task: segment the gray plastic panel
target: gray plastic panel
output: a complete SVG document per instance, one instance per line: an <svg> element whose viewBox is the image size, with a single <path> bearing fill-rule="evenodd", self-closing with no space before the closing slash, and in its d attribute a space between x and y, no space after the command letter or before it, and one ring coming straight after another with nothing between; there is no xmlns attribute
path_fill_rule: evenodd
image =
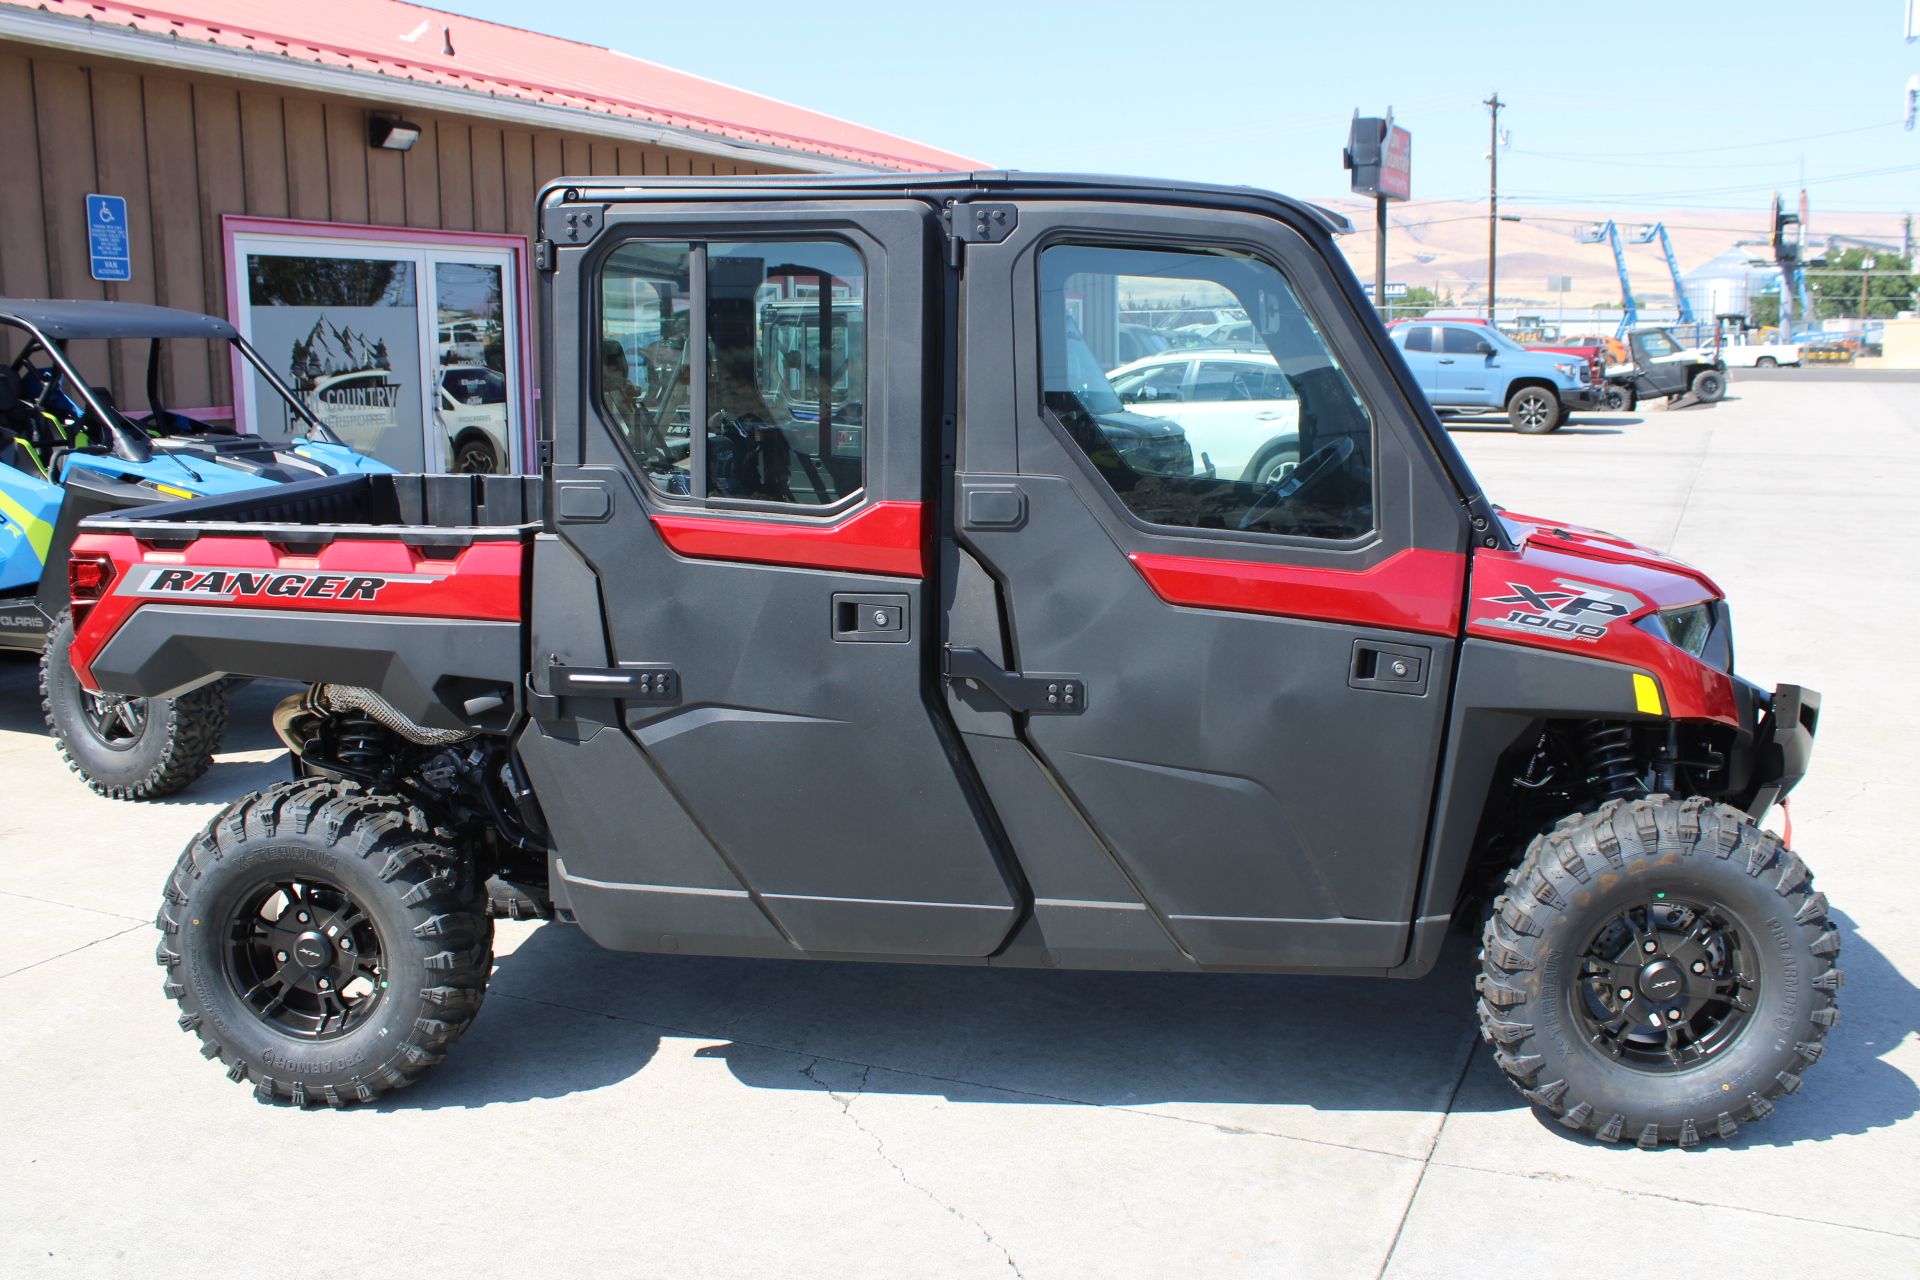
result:
<svg viewBox="0 0 1920 1280"><path fill-rule="evenodd" d="M477 691L454 681L495 684L512 699L519 687L522 654L519 623L304 613L299 611L149 604L134 611L95 658L92 670L104 690L148 697L172 697L225 675L350 684L375 690L416 723L432 728L469 728L469 719L458 705Z"/></svg>

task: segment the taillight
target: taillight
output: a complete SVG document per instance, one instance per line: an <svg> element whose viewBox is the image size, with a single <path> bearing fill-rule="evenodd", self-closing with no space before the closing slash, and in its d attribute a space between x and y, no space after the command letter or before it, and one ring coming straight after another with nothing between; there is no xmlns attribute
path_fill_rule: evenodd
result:
<svg viewBox="0 0 1920 1280"><path fill-rule="evenodd" d="M86 610L104 596L115 578L115 567L110 557L100 553L78 552L71 555L68 561L68 585L75 626L79 624Z"/></svg>

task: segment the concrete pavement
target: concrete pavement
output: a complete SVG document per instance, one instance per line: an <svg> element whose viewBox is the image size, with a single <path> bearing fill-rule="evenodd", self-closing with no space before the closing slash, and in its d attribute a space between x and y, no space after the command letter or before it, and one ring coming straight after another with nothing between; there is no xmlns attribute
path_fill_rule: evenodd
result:
<svg viewBox="0 0 1920 1280"><path fill-rule="evenodd" d="M187 838L226 800L283 773L264 715L281 691L256 687L239 698L228 752L205 779L173 802L129 806L96 799L64 771L40 729L28 662L0 660L0 1049L0 1270L9 1275L224 1275L267 1255L337 1274L648 1276L1483 1275L1499 1255L1533 1276L1591 1276L1601 1259L1691 1257L1718 1274L1920 1273L1920 991L1912 861L1920 687L1908 671L1920 614L1911 546L1920 533L1920 382L1737 378L1721 406L1585 417L1545 440L1463 422L1454 434L1497 502L1633 536L1705 566L1731 594L1743 673L1820 687L1827 699L1814 772L1792 806L1796 840L1845 931L1843 1017L1803 1092L1730 1145L1650 1153L1574 1140L1534 1117L1498 1075L1472 1029L1468 939L1423 982L1009 972L610 955L562 926L503 925L488 1006L444 1066L378 1107L332 1114L261 1107L196 1054L160 993L149 922L163 876Z"/></svg>

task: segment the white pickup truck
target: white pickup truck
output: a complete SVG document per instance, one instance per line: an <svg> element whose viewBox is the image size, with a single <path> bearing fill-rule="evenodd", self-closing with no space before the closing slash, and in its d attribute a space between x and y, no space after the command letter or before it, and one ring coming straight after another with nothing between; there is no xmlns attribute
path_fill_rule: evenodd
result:
<svg viewBox="0 0 1920 1280"><path fill-rule="evenodd" d="M1793 343L1745 343L1730 341L1721 349L1721 356L1727 366L1742 368L1770 368L1780 366L1800 366L1802 359L1800 347Z"/></svg>

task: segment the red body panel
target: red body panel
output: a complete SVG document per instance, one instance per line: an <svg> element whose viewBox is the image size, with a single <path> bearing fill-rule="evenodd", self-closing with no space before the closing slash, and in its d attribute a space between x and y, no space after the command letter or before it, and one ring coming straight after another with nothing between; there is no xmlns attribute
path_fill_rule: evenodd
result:
<svg viewBox="0 0 1920 1280"><path fill-rule="evenodd" d="M1458 632L1467 561L1465 555L1408 548L1366 570L1348 571L1207 558L1135 553L1129 558L1155 594L1170 604L1338 622L1439 635L1454 635Z"/></svg>
<svg viewBox="0 0 1920 1280"><path fill-rule="evenodd" d="M431 557L397 540L339 540L311 554L292 554L262 537L206 535L179 549L157 548L126 534L84 534L75 541L74 551L107 554L117 569L111 590L88 610L75 636L73 665L84 686L94 688L90 662L133 612L150 602L350 614L506 621L522 620L527 547L519 541L479 541L446 558Z"/></svg>
<svg viewBox="0 0 1920 1280"><path fill-rule="evenodd" d="M1690 566L1604 533L1558 525L1508 512L1502 514L1520 549L1515 552L1476 550L1466 632L1476 638L1547 648L1612 662L1648 673L1659 682L1668 715L1678 719L1703 719L1738 724L1731 678L1635 624L1657 610L1723 598L1713 581Z"/></svg>
<svg viewBox="0 0 1920 1280"><path fill-rule="evenodd" d="M923 503L880 500L832 524L797 524L786 521L658 514L650 517L654 526L673 553L686 557L919 578L927 574L929 535Z"/></svg>

